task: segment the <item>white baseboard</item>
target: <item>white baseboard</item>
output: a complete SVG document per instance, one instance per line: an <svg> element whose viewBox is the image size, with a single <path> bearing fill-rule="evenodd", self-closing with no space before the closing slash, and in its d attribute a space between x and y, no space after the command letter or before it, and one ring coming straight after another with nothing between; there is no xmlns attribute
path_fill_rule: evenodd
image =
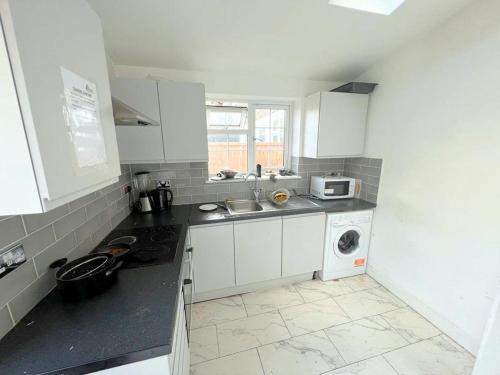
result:
<svg viewBox="0 0 500 375"><path fill-rule="evenodd" d="M253 292L259 290L266 289L308 280L311 280L313 273L308 273L290 277L243 285L211 291L199 293L195 292L193 300L195 302L199 302L246 293Z"/></svg>
<svg viewBox="0 0 500 375"><path fill-rule="evenodd" d="M478 351L480 342L474 339L460 328L441 314L412 294L409 293L397 283L388 276L389 272L387 270L377 269L369 264L368 263L367 274L381 284L406 303L412 308L427 319L439 329L458 343L471 353L476 355Z"/></svg>

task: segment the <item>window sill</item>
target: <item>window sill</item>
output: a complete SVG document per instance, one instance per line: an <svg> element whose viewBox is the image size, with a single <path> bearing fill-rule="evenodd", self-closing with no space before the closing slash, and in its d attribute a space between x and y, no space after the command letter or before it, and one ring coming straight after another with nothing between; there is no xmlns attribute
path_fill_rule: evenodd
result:
<svg viewBox="0 0 500 375"><path fill-rule="evenodd" d="M215 184L236 183L243 183L245 182L245 178L230 178L232 179L216 180L208 180L204 182L207 184ZM278 181L287 180L301 180L302 178L303 177L295 175L291 176L284 176L278 175L274 178ZM263 176L259 178L258 177L258 181L269 181L271 180L269 176ZM246 182L252 182L256 179L252 178L251 178Z"/></svg>

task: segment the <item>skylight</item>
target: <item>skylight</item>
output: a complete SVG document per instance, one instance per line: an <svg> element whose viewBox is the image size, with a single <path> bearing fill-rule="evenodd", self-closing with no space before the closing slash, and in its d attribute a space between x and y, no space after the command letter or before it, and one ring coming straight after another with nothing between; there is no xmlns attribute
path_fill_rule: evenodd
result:
<svg viewBox="0 0 500 375"><path fill-rule="evenodd" d="M405 0L329 0L329 4L368 12L380 14L385 15L389 15L395 11Z"/></svg>

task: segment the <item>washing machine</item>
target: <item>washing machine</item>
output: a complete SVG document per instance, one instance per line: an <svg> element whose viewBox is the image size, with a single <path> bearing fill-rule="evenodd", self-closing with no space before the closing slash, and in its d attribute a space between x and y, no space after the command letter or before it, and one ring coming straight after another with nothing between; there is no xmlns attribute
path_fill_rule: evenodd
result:
<svg viewBox="0 0 500 375"><path fill-rule="evenodd" d="M328 280L357 275L365 273L366 269L367 259L369 249L373 210L358 211L328 214L327 216L323 270L318 274L322 280Z"/></svg>

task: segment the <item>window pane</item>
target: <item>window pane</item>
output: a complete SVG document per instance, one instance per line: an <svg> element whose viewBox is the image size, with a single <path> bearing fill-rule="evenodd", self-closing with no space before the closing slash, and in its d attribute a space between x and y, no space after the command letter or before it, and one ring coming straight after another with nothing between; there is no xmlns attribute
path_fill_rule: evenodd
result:
<svg viewBox="0 0 500 375"><path fill-rule="evenodd" d="M248 127L247 120L248 108L248 104L244 103L238 103L208 100L206 101L207 107L206 106L207 114L207 123L208 129L225 129L229 130L236 129L247 129Z"/></svg>
<svg viewBox="0 0 500 375"><path fill-rule="evenodd" d="M272 109L267 108L263 109L256 109L255 137L256 139L256 163L262 165L264 169L271 169L275 170L284 166L285 123L287 112L285 109Z"/></svg>
<svg viewBox="0 0 500 375"><path fill-rule="evenodd" d="M224 129L225 128L246 128L247 112L246 110L236 111L231 111L215 110L207 109L207 118L208 128Z"/></svg>
<svg viewBox="0 0 500 375"><path fill-rule="evenodd" d="M224 169L231 169L242 172L247 172L247 154L248 149L247 142L247 136L238 134L209 134L208 137L209 163L209 174L213 175Z"/></svg>
<svg viewBox="0 0 500 375"><path fill-rule="evenodd" d="M233 102L217 100L209 100L211 99L206 100L206 106L223 107L231 107L248 108L248 103L237 102Z"/></svg>

